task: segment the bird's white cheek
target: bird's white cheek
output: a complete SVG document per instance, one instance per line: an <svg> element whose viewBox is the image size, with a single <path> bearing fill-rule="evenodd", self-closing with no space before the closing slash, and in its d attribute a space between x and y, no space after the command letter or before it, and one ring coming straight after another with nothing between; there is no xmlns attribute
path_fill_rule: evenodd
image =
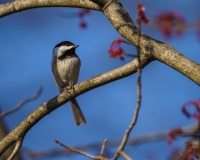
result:
<svg viewBox="0 0 200 160"><path fill-rule="evenodd" d="M72 46L59 46L61 47L57 48L56 52L57 50L57 57L59 57L63 55L66 51L72 49L74 47Z"/></svg>

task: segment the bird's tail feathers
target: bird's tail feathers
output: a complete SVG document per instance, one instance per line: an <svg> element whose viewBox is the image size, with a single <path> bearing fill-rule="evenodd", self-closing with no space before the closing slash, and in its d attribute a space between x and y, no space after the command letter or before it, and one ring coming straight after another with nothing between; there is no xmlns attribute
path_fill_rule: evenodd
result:
<svg viewBox="0 0 200 160"><path fill-rule="evenodd" d="M78 125L79 126L82 122L82 124L86 124L86 120L82 112L76 99L72 99L71 101L70 99L70 102L74 116L74 118L76 125Z"/></svg>

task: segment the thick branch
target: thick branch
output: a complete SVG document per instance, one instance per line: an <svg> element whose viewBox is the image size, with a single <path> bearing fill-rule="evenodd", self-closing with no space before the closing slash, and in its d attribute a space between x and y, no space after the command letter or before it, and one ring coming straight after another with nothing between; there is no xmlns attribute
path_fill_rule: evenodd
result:
<svg viewBox="0 0 200 160"><path fill-rule="evenodd" d="M158 60L163 63L173 68L184 75L189 78L197 84L200 85L200 65L189 59L177 51L171 46L165 43L155 40L154 39L147 36L142 33L140 38L141 54L149 54L149 53L153 55L154 59ZM136 46L137 46L138 35L137 34L138 30L129 15L118 2L114 1L111 3L103 10L105 14L109 20L118 32L126 39ZM101 7L103 8L104 5L106 5L107 0L90 0L97 4Z"/></svg>
<svg viewBox="0 0 200 160"><path fill-rule="evenodd" d="M57 6L64 7L79 7L100 10L106 5L103 11L109 20L119 33L125 38L133 44L137 46L137 41L138 37L137 34L138 30L129 15L117 1L111 0L109 1L113 3L107 3L107 0L64 0L66 1L60 0L16 0L6 4L0 5L0 17L6 16L6 15L32 8L45 7L53 7ZM141 54L152 54L155 59L173 68L184 75L189 78L197 84L200 85L200 65L182 55L171 46L167 44L155 40L141 33Z"/></svg>
<svg viewBox="0 0 200 160"><path fill-rule="evenodd" d="M48 114L63 104L67 102L72 98L84 93L90 90L130 75L136 72L138 65L137 60L134 61L126 65L112 71L103 74L96 77L83 82L75 87L75 95L72 91L71 94L65 92L47 102L43 104L23 121L9 134L0 142L0 155L10 146L24 136L29 129L41 119ZM140 41L141 53L141 66L146 66L153 58L175 69L179 72L186 76L196 83L196 84L200 85L200 65L190 60L183 55L178 52L172 47L169 45L155 40L141 33ZM6 4L0 5L0 17L2 17L13 13L32 8L45 7L53 7L57 6L68 7L78 7L94 9L99 10L104 7L106 0L90 0L94 2L93 3L88 0L16 0ZM138 30L132 20L128 14L118 2L114 1L104 8L104 12L112 24L121 35L133 44L137 46L137 41L138 37L137 34ZM98 5L93 4L97 2Z"/></svg>
<svg viewBox="0 0 200 160"><path fill-rule="evenodd" d="M66 7L89 8L95 10L100 10L100 8L94 3L88 0L14 0L12 2L0 5L0 18L5 16L11 14L25 10L33 8L48 7Z"/></svg>
<svg viewBox="0 0 200 160"><path fill-rule="evenodd" d="M104 85L119 79L121 79L130 75L136 72L138 67L138 62L137 57L136 59L129 63L123 66L108 72L95 77L83 82L78 85L75 86L75 92L71 91L72 92L64 92L52 99L47 102L44 103L24 120L11 132L0 142L0 155L10 146L20 139L20 138L24 137L28 130L34 126L37 122L45 116L52 112L54 110L70 100L71 99L88 91L93 89ZM140 60L141 67L145 67L146 65L152 61L151 55L145 56L146 55L141 55L141 62Z"/></svg>
<svg viewBox="0 0 200 160"><path fill-rule="evenodd" d="M113 3L107 3L107 0L64 0L66 1L60 0L16 0L6 4L0 5L0 17L6 16L6 15L32 8L45 7L53 7L57 6L64 7L79 7L100 10L106 5L103 11L109 20L115 28L122 36L136 46L138 37L137 34L138 30L129 15L117 1L111 0L109 1ZM200 85L200 65L189 59L177 51L171 46L162 42L154 40L154 39L147 36L141 33L141 54L152 54L155 59L173 68L184 75L189 78L197 84Z"/></svg>

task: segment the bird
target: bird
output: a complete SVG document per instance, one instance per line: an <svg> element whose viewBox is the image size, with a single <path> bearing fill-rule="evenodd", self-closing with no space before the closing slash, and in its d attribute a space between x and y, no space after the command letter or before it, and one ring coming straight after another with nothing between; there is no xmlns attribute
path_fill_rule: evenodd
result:
<svg viewBox="0 0 200 160"><path fill-rule="evenodd" d="M68 41L62 41L55 46L53 50L53 54L51 63L52 73L53 73L55 82L60 92L67 91L70 89L74 89L74 85L77 84L78 79L80 70L81 62L75 51L78 46L79 48L79 45L74 45L72 42ZM75 122L78 127L81 124L86 124L86 120L84 116L76 99L77 98L70 99L70 103L74 117Z"/></svg>

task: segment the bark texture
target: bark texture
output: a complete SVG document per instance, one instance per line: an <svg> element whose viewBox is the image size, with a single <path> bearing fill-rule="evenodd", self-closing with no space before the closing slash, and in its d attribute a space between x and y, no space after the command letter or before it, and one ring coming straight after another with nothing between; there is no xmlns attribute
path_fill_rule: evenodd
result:
<svg viewBox="0 0 200 160"><path fill-rule="evenodd" d="M28 9L42 7L53 7L57 6L64 7L77 7L88 8L102 11L116 30L127 40L132 44L137 45L138 38L137 34L138 30L136 26L132 20L129 15L120 3L116 1L108 0L52 0L15 0L15 1L5 4L0 5L0 17L4 17L4 16ZM70 94L66 92L62 93L56 97L42 104L24 120L12 131L4 138L0 141L0 155L12 145L20 139L24 137L29 130L41 119L43 118L54 110L70 100L71 99L88 91L93 89L104 85L119 79L121 79L135 73L138 67L138 62L137 58L129 63L123 66L118 68L85 81L75 86L75 92L70 92ZM141 58L140 62L142 67L144 67L154 60L157 60L167 65L176 70L187 77L193 81L198 85L200 85L200 65L189 59L177 51L171 46L165 43L156 40L141 33L140 42L141 54Z"/></svg>

